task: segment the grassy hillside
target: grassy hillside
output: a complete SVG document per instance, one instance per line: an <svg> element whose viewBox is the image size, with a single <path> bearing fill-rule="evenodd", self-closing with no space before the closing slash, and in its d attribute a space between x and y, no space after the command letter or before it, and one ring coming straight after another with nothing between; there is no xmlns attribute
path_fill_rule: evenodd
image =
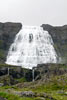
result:
<svg viewBox="0 0 67 100"><path fill-rule="evenodd" d="M50 68L52 71L49 78L48 74L47 73L45 78L45 73L40 74L42 75L41 79L38 80L33 82L27 82L26 79L21 78L19 79L15 79L13 80L18 80L19 82L17 84L13 85L7 85L0 87L0 96L6 98L8 100L67 100L67 73L65 72L60 74L59 71L58 72L59 74L57 74L53 73L54 67L57 69L57 65L51 65L51 68ZM35 94L32 98L32 96L21 96L21 93L26 91L27 91L29 91L27 92L31 91ZM64 66L59 65L58 70L60 69L62 69L62 72L64 68L64 72L67 68L67 65L62 65ZM8 80L9 76L8 76L4 77L6 78L7 77ZM43 68L42 73L43 71L43 70L45 71ZM41 72L41 69L40 70Z"/></svg>
<svg viewBox="0 0 67 100"><path fill-rule="evenodd" d="M16 85L12 86L5 86L0 88L0 96L5 97L3 98L7 98L7 100L16 100L14 99L19 100L42 100L42 98L45 98L43 100L45 99L46 100L67 100L67 74L59 76L57 76L53 77L52 75L51 79L52 80L46 83L42 83L38 82L40 83L36 82L32 83L33 82L29 83L24 83L28 85L29 86L23 86L22 88L23 83L22 82L19 86L19 83L16 87ZM39 94L39 96L35 97L31 98L33 97L22 97L18 95L14 94L16 93L12 91L19 91L17 92L28 91L32 91L37 94ZM44 92L47 96L46 98L43 96ZM52 98L54 99L49 99ZM7 91L9 92L6 92Z"/></svg>

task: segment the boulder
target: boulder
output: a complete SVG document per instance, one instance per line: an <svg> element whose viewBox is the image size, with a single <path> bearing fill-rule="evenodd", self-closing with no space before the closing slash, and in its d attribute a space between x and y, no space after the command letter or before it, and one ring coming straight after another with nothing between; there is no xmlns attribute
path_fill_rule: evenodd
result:
<svg viewBox="0 0 67 100"><path fill-rule="evenodd" d="M35 93L31 91L25 91L21 93L22 96L27 97L35 97Z"/></svg>

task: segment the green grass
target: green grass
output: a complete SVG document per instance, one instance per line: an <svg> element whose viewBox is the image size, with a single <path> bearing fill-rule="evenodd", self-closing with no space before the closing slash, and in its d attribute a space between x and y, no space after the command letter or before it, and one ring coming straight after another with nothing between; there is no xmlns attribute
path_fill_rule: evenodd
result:
<svg viewBox="0 0 67 100"><path fill-rule="evenodd" d="M2 96L2 97L7 99L8 100L37 100L34 98L22 97L16 96L18 95L8 94L4 92L0 92L0 96Z"/></svg>

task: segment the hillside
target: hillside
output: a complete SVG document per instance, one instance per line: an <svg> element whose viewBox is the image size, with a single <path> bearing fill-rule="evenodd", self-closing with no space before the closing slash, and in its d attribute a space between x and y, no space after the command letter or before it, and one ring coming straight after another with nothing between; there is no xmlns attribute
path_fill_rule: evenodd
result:
<svg viewBox="0 0 67 100"><path fill-rule="evenodd" d="M52 37L53 41L54 41L54 45L55 49L56 50L59 57L61 57L61 63L67 63L67 25L61 26L55 27L57 26L52 26L47 24L43 24L42 26L44 30L47 30Z"/></svg>
<svg viewBox="0 0 67 100"><path fill-rule="evenodd" d="M12 23L8 22L6 23L0 23L0 63L4 63L6 59L7 54L10 46L13 42L16 34L19 32L22 26L20 23Z"/></svg>
<svg viewBox="0 0 67 100"><path fill-rule="evenodd" d="M23 69L25 70L22 69L22 73L26 73L21 76L23 77L16 77L18 73L19 76L20 74L17 69L14 68L12 74L10 70L10 74L9 76L6 72L6 75L0 76L0 100L16 100L14 99L19 100L67 100L67 66L65 65L57 65L51 64L47 65L49 64L46 65L38 66L37 70L35 72L35 80L33 83L31 79L32 79L32 75L31 71L27 70ZM16 75L14 76L13 77L13 72ZM1 73L1 69L0 71ZM36 74L37 72L37 76Z"/></svg>

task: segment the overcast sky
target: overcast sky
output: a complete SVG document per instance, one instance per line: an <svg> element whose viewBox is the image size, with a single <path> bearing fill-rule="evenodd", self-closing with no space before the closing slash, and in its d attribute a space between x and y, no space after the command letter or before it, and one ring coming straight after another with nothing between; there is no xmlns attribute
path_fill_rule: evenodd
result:
<svg viewBox="0 0 67 100"><path fill-rule="evenodd" d="M34 26L38 25L38 26L42 24L46 24L57 25L62 25L67 24L67 0L0 0L0 22L21 22L25 25L36 25Z"/></svg>

